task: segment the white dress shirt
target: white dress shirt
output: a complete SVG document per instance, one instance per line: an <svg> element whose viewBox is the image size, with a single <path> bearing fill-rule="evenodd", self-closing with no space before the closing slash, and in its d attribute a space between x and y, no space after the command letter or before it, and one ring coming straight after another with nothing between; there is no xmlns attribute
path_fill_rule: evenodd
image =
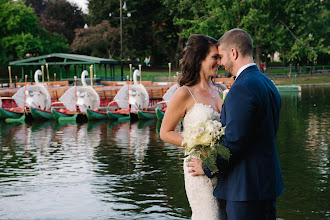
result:
<svg viewBox="0 0 330 220"><path fill-rule="evenodd" d="M244 72L242 71L249 67L257 64L253 63L250 63L248 64L247 64L243 66L238 70L235 80L236 82L236 80L241 73L242 72Z"/></svg>

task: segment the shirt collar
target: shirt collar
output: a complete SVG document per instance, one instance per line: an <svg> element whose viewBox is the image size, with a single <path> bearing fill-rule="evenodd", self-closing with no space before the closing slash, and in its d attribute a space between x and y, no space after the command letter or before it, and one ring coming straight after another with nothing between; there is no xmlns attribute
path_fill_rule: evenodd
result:
<svg viewBox="0 0 330 220"><path fill-rule="evenodd" d="M255 63L251 63L247 64L243 66L238 70L235 80L236 82L236 80L243 71L247 68L251 66L256 65Z"/></svg>

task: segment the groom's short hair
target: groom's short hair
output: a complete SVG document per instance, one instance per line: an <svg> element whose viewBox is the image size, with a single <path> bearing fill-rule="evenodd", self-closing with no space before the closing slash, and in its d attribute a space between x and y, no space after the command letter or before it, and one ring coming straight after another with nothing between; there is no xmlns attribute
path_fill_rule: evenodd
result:
<svg viewBox="0 0 330 220"><path fill-rule="evenodd" d="M218 46L220 45L226 50L233 47L237 49L241 53L243 57L248 56L254 57L253 56L253 42L249 34L245 31L241 29L236 28L228 31L218 40Z"/></svg>

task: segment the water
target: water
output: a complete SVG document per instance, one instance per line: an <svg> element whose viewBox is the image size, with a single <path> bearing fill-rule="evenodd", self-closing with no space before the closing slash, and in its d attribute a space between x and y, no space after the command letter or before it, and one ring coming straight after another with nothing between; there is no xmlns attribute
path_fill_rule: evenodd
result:
<svg viewBox="0 0 330 220"><path fill-rule="evenodd" d="M190 211L184 188L182 164L183 151L160 140L158 131L160 124L155 121L137 122L132 124L126 123L102 122L79 124L60 124L52 122L21 124L7 124L1 120L0 125L0 219L190 219ZM330 194L329 190L330 156L329 144L330 136L330 105L328 101L330 94L330 87L306 87L301 94L282 93L282 110L277 142L286 191L278 200L277 209L278 219L330 219Z"/></svg>
<svg viewBox="0 0 330 220"><path fill-rule="evenodd" d="M284 179L285 193L278 199L278 215L284 219L330 219L330 192L329 187L330 161L330 150L329 146L330 140L330 104L329 100L330 94L330 87L307 87L302 90L301 96L282 94L282 107L279 131L277 141L278 150Z"/></svg>

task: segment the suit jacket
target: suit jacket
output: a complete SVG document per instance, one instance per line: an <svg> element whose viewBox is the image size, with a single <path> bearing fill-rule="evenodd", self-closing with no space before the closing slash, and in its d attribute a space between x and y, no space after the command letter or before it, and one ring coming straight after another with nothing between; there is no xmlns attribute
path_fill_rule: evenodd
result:
<svg viewBox="0 0 330 220"><path fill-rule="evenodd" d="M226 200L237 201L260 200L273 199L281 195L284 191L281 170L275 142L276 135L279 123L279 116L281 104L281 99L276 87L270 79L259 71L256 64L247 68L240 74L231 88L226 98L222 108L221 117L221 123L226 126L225 135L222 144L230 149L231 156L228 162L219 155L216 162L220 173L217 173L219 180L217 186L214 191L214 196ZM208 177L212 177L213 175L203 162L203 170Z"/></svg>

